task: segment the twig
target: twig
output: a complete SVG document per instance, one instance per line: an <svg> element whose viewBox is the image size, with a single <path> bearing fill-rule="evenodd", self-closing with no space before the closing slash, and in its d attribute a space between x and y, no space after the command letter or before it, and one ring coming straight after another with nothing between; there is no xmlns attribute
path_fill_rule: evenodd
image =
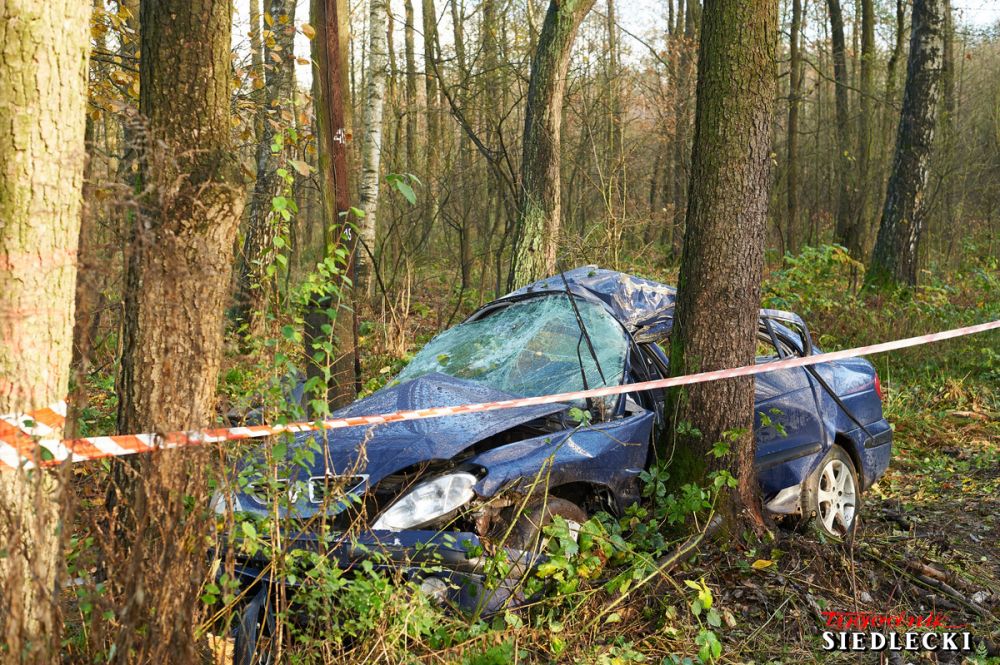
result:
<svg viewBox="0 0 1000 665"><path fill-rule="evenodd" d="M701 542L708 536L718 531L723 522L721 516L711 514L704 529L694 534L682 543L672 552L656 560L656 569L624 593L620 594L617 598L593 618L586 626L585 631L592 629L600 619L623 602L632 593L645 585L655 577L664 574L680 561L696 549Z"/></svg>

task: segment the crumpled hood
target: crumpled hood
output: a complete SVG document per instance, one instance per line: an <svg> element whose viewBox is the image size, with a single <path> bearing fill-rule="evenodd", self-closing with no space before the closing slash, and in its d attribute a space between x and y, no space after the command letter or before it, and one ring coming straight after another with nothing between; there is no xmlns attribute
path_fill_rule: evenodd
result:
<svg viewBox="0 0 1000 665"><path fill-rule="evenodd" d="M321 453L311 469L312 475L323 475L329 462L329 472L337 474L367 475L370 485L388 475L423 461L449 459L478 442L512 427L569 408L564 404L550 404L469 414L465 414L301 434L296 437L296 446L301 446L312 440L319 440L327 452L325 460ZM384 414L396 411L506 400L517 397L474 382L434 373L395 386L384 388L371 395L335 412L331 417L337 417Z"/></svg>

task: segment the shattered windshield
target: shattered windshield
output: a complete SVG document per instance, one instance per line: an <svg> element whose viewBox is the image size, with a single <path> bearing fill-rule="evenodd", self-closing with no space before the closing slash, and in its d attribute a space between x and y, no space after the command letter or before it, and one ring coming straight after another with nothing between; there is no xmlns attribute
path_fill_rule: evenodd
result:
<svg viewBox="0 0 1000 665"><path fill-rule="evenodd" d="M597 304L577 299L576 304L607 383L603 380L580 329L572 304L565 294L535 297L508 305L477 320L463 323L438 335L420 351L398 377L400 383L434 372L482 383L501 391L521 396L535 396L581 390L585 384L590 388L621 384L628 345L624 331L609 313Z"/></svg>

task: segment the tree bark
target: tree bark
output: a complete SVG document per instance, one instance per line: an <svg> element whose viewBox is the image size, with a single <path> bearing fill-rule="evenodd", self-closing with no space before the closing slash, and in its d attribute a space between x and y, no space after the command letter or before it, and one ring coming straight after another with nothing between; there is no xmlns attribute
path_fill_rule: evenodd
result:
<svg viewBox="0 0 1000 665"><path fill-rule="evenodd" d="M251 52L251 77L254 90L253 98L259 104L254 117L254 129L256 142L260 143L263 132L265 115L261 97L266 85L263 60L263 44L261 26L261 6L262 0L249 0L249 15L250 27L249 36Z"/></svg>
<svg viewBox="0 0 1000 665"><path fill-rule="evenodd" d="M943 55L943 10L941 0L914 0L906 81L893 161L878 236L865 279L866 287L878 288L896 284L916 285L917 281L918 251L926 214L925 190L927 185L928 165L933 142Z"/></svg>
<svg viewBox="0 0 1000 665"><path fill-rule="evenodd" d="M440 111L437 73L438 54L439 48L438 43L437 16L434 0L422 0L422 11L425 81L425 112L427 132L426 139L424 180L427 191L427 201L424 207L424 232L428 234L439 212L437 182L440 176L440 162L439 155L441 148Z"/></svg>
<svg viewBox="0 0 1000 665"><path fill-rule="evenodd" d="M512 271L514 283L521 285L548 275L555 271L557 242L559 237L561 207L560 158L562 105L571 48L581 21L594 4L594 0L551 0L532 62L523 135L518 232Z"/></svg>
<svg viewBox="0 0 1000 665"><path fill-rule="evenodd" d="M802 92L802 62L801 54L802 0L792 0L792 15L790 29L789 97L787 129L787 166L786 174L787 200L785 238L785 249L793 254L797 253L799 246L799 165L798 161L800 96Z"/></svg>
<svg viewBox="0 0 1000 665"><path fill-rule="evenodd" d="M351 109L348 100L349 76L348 68L349 12L346 0L312 0L313 23L316 33L313 59L318 64L313 86L318 128L319 170L326 234L326 256L337 264L337 273L331 276L332 291L313 299L306 312L305 339L308 378L319 385L319 400L334 408L349 404L358 393L359 363L356 344L357 332L356 313L351 306L352 298L351 285L356 277L355 270L357 239L350 203L349 145L352 139Z"/></svg>
<svg viewBox="0 0 1000 665"><path fill-rule="evenodd" d="M677 37L676 41L678 52L675 85L675 136L674 147L673 192L674 213L672 235L672 254L675 259L681 255L687 204L688 185L691 161L691 147L689 137L691 114L692 77L696 63L694 56L698 47L698 17L700 10L699 0L688 0L685 3L678 3L677 25L676 29ZM684 11L680 12L681 4L684 4ZM683 22L683 37L680 26Z"/></svg>
<svg viewBox="0 0 1000 665"><path fill-rule="evenodd" d="M130 238L124 292L124 315L117 427L123 433L182 430L212 424L222 350L224 311L228 303L234 240L244 201L241 176L231 140L231 0L141 2L140 112L147 126L141 141L140 170L143 187L139 216ZM177 661L195 660L194 626L187 612L196 603L203 560L199 550L208 536L206 523L188 514L184 496L206 501L205 460L196 450L180 455L153 456L131 462L142 469L130 485L118 484L129 496L126 502L112 494L109 504L114 519L127 509L126 523L134 528L132 543L121 543L131 575L112 584L127 600L118 618L124 627L115 645L120 656L169 653ZM161 583L166 570L191 571L168 586Z"/></svg>
<svg viewBox="0 0 1000 665"><path fill-rule="evenodd" d="M941 81L942 95L941 136L939 156L941 179L941 201L939 223L942 238L948 238L947 249L941 253L950 256L952 244L949 240L954 238L959 212L956 208L956 173L960 170L956 162L955 147L956 142L955 127L957 107L956 94L956 64L954 48L955 30L951 4L951 0L942 0L944 18L943 33L943 52Z"/></svg>
<svg viewBox="0 0 1000 665"><path fill-rule="evenodd" d="M261 127L256 154L256 182L250 204L249 217L240 260L237 300L237 320L246 324L245 334L248 338L259 337L263 331L267 308L274 290L274 280L268 277L268 268L274 261L274 243L281 225L272 208L272 198L279 193L280 182L275 174L281 155L272 149L277 128L284 128L293 107L295 88L295 62L294 49L296 0L270 0L268 7L269 24L263 42L265 63L264 68L265 92L258 112Z"/></svg>
<svg viewBox="0 0 1000 665"><path fill-rule="evenodd" d="M850 140L849 100L848 93L849 87L843 17L839 0L827 0L831 29L832 51L835 85L835 112L837 156L835 160L838 190L836 209L836 221L834 240L848 249L853 256L857 257L860 250L852 205L852 150Z"/></svg>
<svg viewBox="0 0 1000 665"><path fill-rule="evenodd" d="M26 413L66 398L72 352L77 246L80 224L82 180L86 155L84 146L91 3L57 0L44 3L0 3L0 42L5 46L0 65L0 153L3 157L0 173L0 413ZM5 551L0 560L0 647L6 662L45 663L58 661L61 629L57 575L61 567L60 500L63 483L55 474L0 470L0 543ZM28 459L41 460L33 439L14 435L12 427L0 422L0 437ZM61 427L51 435L61 439Z"/></svg>
<svg viewBox="0 0 1000 665"><path fill-rule="evenodd" d="M772 118L776 80L777 4L766 0L708 0L705 4L699 57L695 134L689 200L680 273L675 323L671 339L671 372L675 375L746 365L754 363L767 213ZM757 479L754 468L755 442L753 431L754 382L748 378L699 384L671 394L677 439L671 473L676 482L704 482L706 470L730 469L738 484L735 494L720 497L719 509L727 521L730 534L738 534L743 524L761 525ZM726 432L733 433L731 455L721 459L710 455L713 445L726 439ZM701 436L679 435L680 423L687 423L701 431Z"/></svg>
<svg viewBox="0 0 1000 665"><path fill-rule="evenodd" d="M872 188L872 168L874 135L872 129L875 121L873 104L875 92L874 78L875 58L875 19L874 0L861 0L861 48L858 135L858 188L853 220L855 239L857 252L855 256L863 256L866 240L873 225L869 220L869 201Z"/></svg>
<svg viewBox="0 0 1000 665"><path fill-rule="evenodd" d="M360 209L365 213L359 224L360 241L364 244L357 256L357 282L355 286L360 294L367 294L369 290L369 274L372 268L369 252L374 256L376 240L384 109L387 71L387 28L388 6L386 0L370 0L369 41L369 66L364 117L364 136L362 140L362 168L359 189Z"/></svg>
<svg viewBox="0 0 1000 665"><path fill-rule="evenodd" d="M406 99L406 149L407 169L413 171L418 170L417 127L417 78L415 60L414 31L414 13L412 0L404 0L404 52L406 75L405 95Z"/></svg>

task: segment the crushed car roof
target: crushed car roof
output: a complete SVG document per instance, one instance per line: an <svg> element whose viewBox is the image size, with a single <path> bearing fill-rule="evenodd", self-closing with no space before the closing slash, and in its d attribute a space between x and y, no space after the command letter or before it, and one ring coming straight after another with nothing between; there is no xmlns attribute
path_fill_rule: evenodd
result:
<svg viewBox="0 0 1000 665"><path fill-rule="evenodd" d="M503 300L544 292L565 292L567 284L570 291L579 296L588 297L601 301L638 341L665 337L671 329L676 295L676 288L639 277L590 265L577 268L562 273L565 279L558 275L535 282L504 296Z"/></svg>

